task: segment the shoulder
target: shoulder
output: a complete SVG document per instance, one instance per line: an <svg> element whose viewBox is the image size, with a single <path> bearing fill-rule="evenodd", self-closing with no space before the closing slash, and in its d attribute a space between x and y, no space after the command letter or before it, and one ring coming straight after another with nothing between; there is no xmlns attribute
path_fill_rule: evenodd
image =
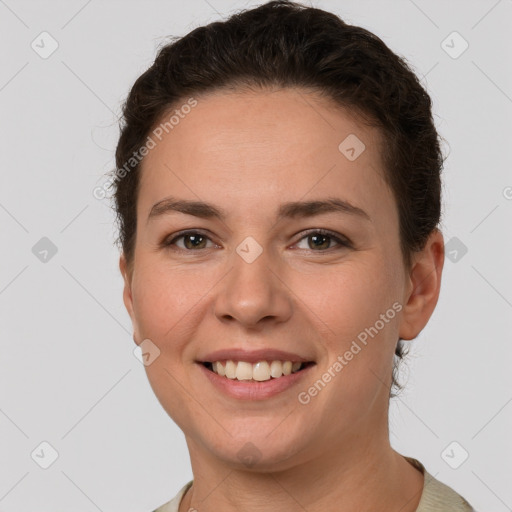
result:
<svg viewBox="0 0 512 512"><path fill-rule="evenodd" d="M424 476L424 488L416 512L476 512L474 508L460 495L453 489L435 478L430 474L418 460L406 457L409 462L423 472Z"/></svg>
<svg viewBox="0 0 512 512"><path fill-rule="evenodd" d="M184 485L178 492L174 498L170 501L162 505L152 512L178 512L180 503L182 498L188 489L192 485L193 479Z"/></svg>

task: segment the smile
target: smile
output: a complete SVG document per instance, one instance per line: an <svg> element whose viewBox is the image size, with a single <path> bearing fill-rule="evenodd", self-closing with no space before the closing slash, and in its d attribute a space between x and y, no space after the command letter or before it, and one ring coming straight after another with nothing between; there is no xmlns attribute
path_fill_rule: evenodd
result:
<svg viewBox="0 0 512 512"><path fill-rule="evenodd" d="M220 376L231 380L264 382L273 379L278 379L291 374L302 370L308 365L314 364L308 363L276 360L270 361L261 360L255 363L240 361L226 360L226 361L204 362L205 367Z"/></svg>

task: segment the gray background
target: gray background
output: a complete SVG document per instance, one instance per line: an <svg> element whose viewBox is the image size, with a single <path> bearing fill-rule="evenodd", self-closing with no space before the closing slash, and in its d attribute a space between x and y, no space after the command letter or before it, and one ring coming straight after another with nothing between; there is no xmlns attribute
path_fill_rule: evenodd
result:
<svg viewBox="0 0 512 512"><path fill-rule="evenodd" d="M93 189L105 182L104 173L114 166L113 154L118 135L117 116L132 82L149 66L166 35L182 35L196 27L258 2L218 0L162 1L37 1L0 0L0 85L1 129L0 222L3 242L0 257L0 511L148 511L170 499L192 476L184 437L153 396L143 366L135 356L130 320L124 309L112 212L107 199L95 199ZM444 220L442 226L452 258L446 261L439 304L429 324L412 345L412 353L405 368L406 390L391 406L392 443L400 452L420 459L434 476L455 488L481 512L512 510L512 392L511 379L512 286L511 257L512 184L510 146L512 139L512 90L511 53L512 1L325 1L313 3L374 32L411 63L433 98L437 126L450 145L444 176ZM49 52L55 39L59 48L45 59L40 53ZM59 455L47 469L40 467L52 462L52 449Z"/></svg>

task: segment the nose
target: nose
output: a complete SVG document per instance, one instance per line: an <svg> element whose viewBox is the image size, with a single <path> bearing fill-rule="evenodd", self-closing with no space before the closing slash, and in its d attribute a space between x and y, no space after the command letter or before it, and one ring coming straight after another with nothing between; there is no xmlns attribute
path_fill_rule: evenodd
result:
<svg viewBox="0 0 512 512"><path fill-rule="evenodd" d="M218 319L223 322L237 322L247 328L259 328L270 324L286 322L292 315L292 293L286 285L284 277L279 273L279 265L269 261L265 249L254 261L248 262L237 253L233 253L231 269L219 285L218 294L216 298L214 310Z"/></svg>

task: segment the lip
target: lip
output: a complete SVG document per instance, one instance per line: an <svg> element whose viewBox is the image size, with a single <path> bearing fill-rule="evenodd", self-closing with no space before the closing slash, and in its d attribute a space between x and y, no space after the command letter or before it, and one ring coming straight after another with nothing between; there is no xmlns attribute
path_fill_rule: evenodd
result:
<svg viewBox="0 0 512 512"><path fill-rule="evenodd" d="M294 373L276 378L271 378L270 380L261 382L247 381L240 381L231 379L221 376L210 370L199 361L197 364L199 368L212 384L223 393L233 398L245 400L262 400L270 398L291 388L305 378L316 364L308 365L303 369Z"/></svg>
<svg viewBox="0 0 512 512"><path fill-rule="evenodd" d="M209 362L224 361L228 360L249 362L254 364L260 361L271 361L275 360L284 361L299 362L303 363L310 362L314 362L314 359L301 356L293 353L275 349L266 349L248 350L240 348L233 348L229 349L222 349L206 354L196 361L200 363Z"/></svg>

